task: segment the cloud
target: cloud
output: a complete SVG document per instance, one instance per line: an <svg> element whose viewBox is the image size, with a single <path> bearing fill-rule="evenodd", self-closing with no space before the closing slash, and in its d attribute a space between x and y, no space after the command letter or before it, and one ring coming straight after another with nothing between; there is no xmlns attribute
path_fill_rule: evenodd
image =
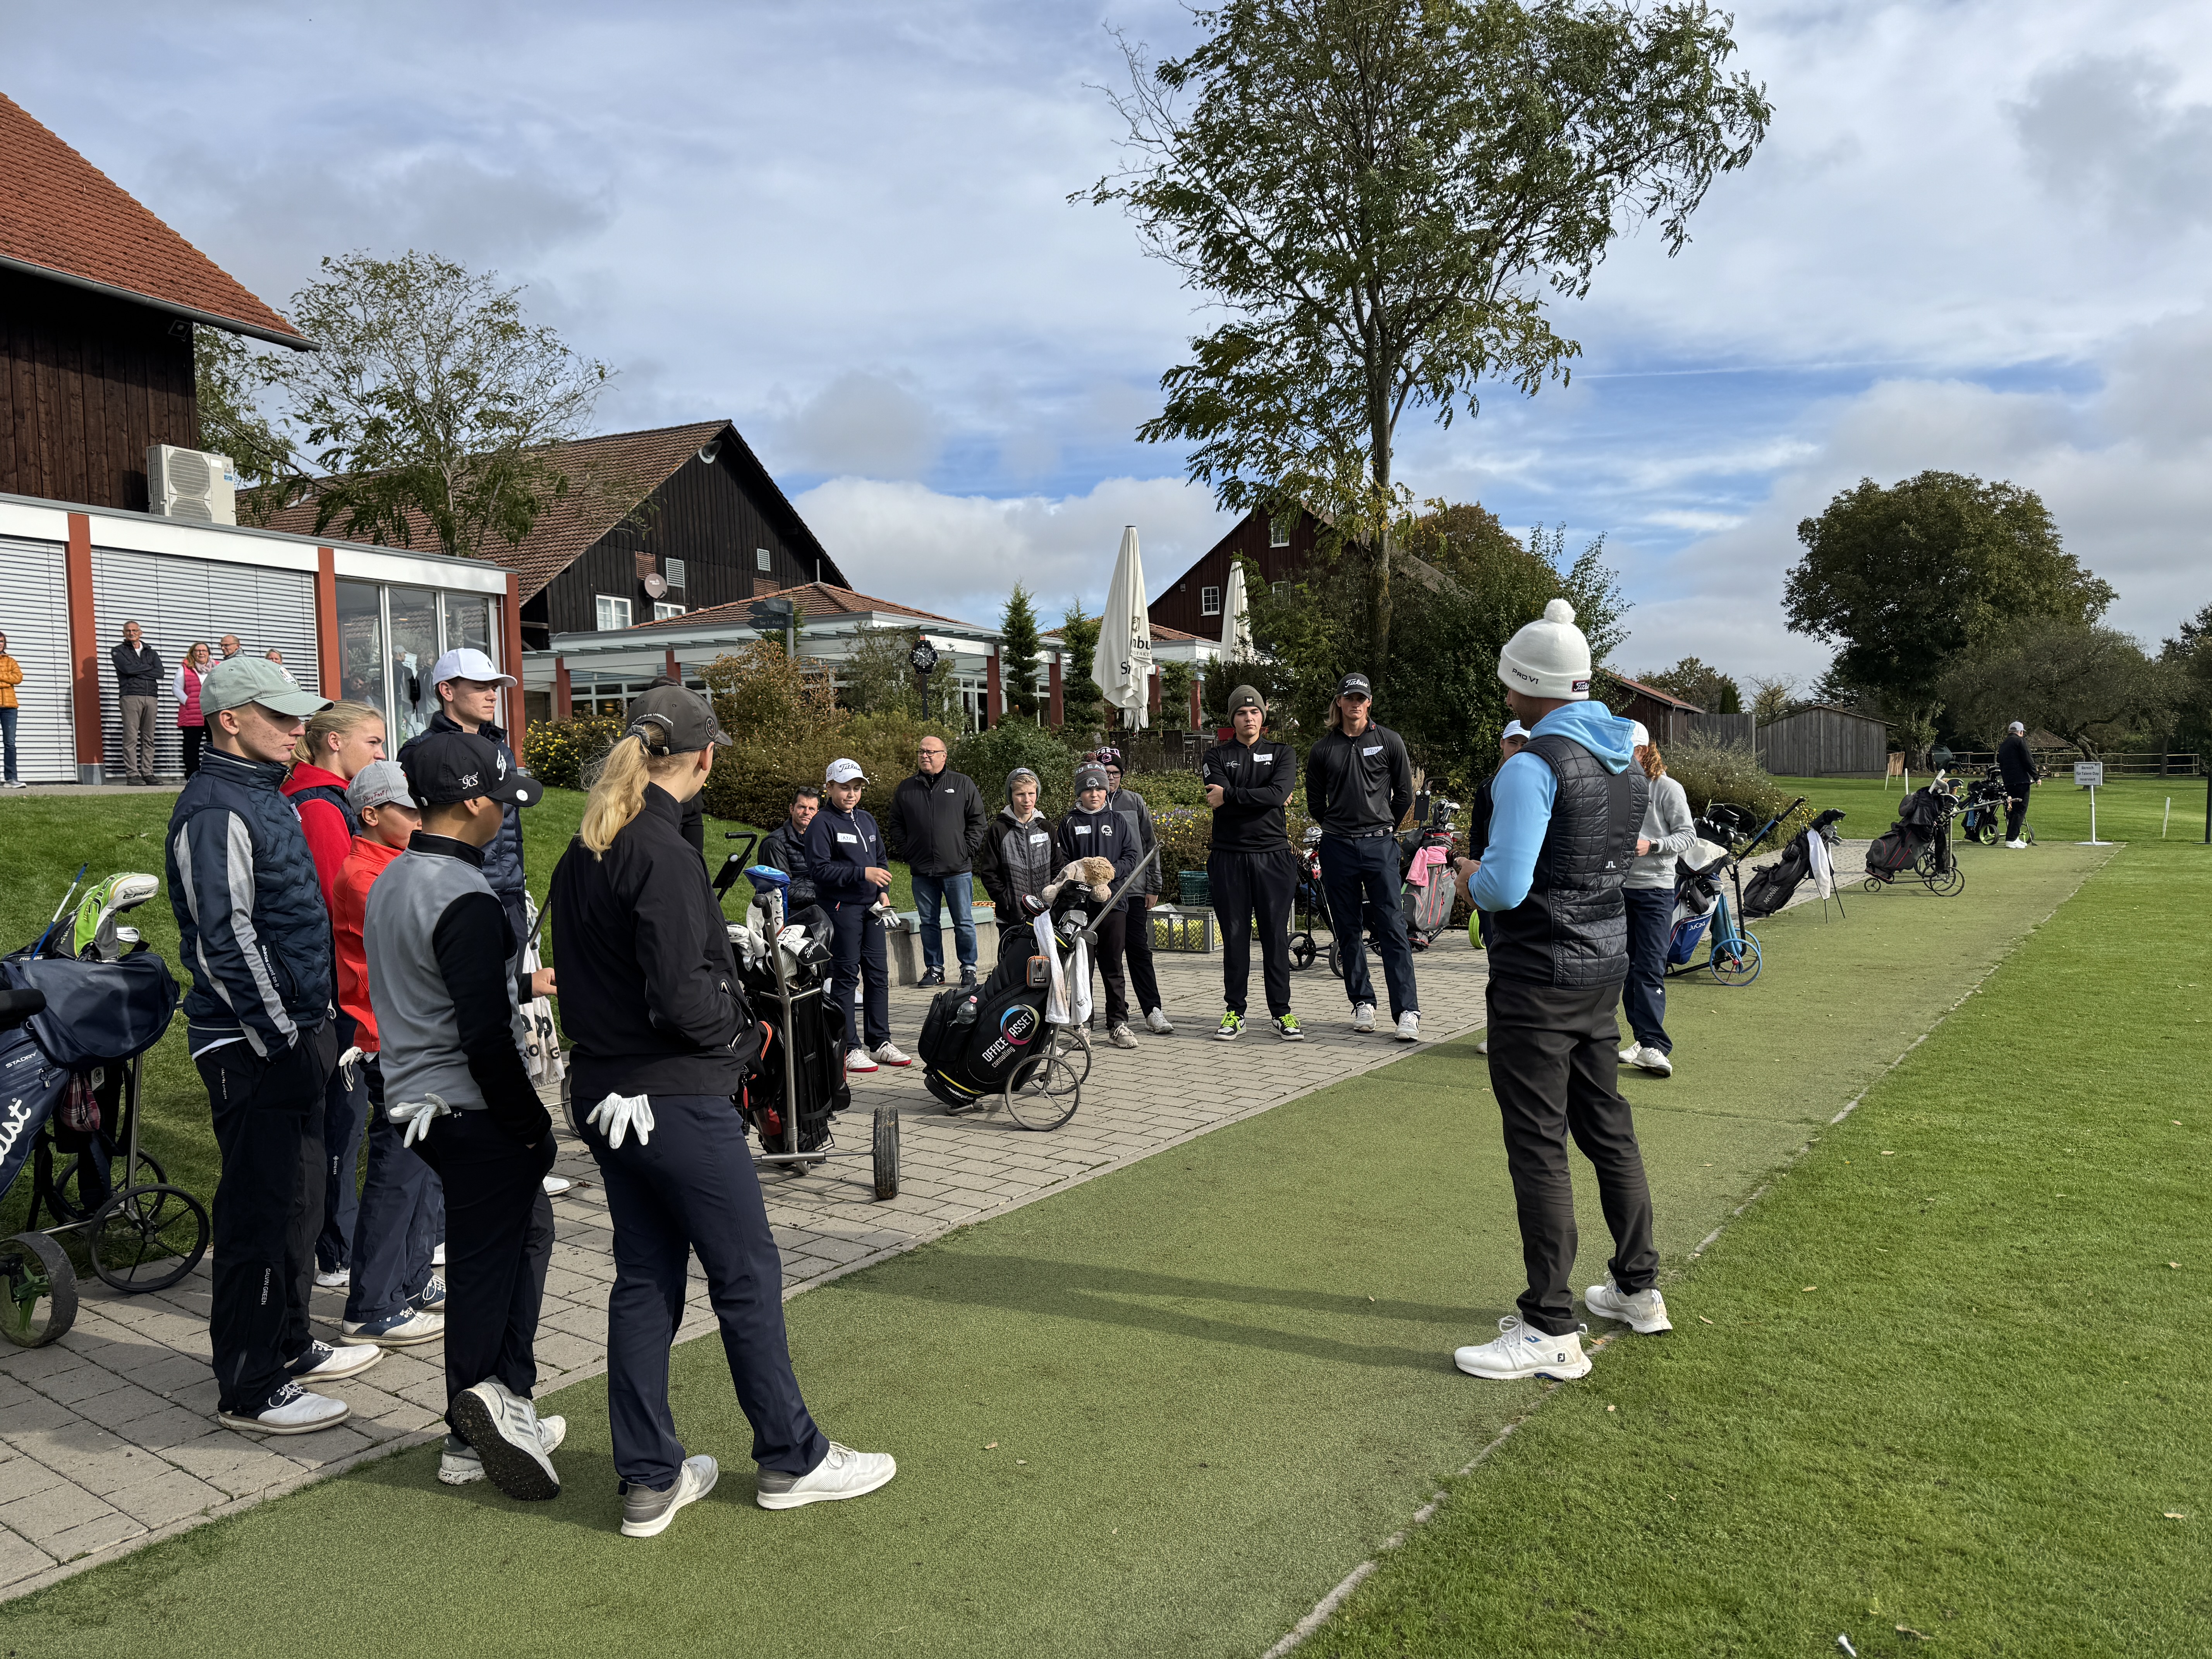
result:
<svg viewBox="0 0 2212 1659"><path fill-rule="evenodd" d="M2176 102L2172 96L2182 81L2178 70L2143 52L2118 56L2089 55L2045 68L2033 77L2027 99L2006 106L2035 174L2055 195L2092 204L2132 230L2156 234L2212 222L2212 104Z"/></svg>
<svg viewBox="0 0 2212 1659"><path fill-rule="evenodd" d="M849 370L836 376L791 411L778 427L779 452L788 454L792 466L804 473L863 476L887 479L914 479L926 473L945 442L944 417L915 391L911 377Z"/></svg>

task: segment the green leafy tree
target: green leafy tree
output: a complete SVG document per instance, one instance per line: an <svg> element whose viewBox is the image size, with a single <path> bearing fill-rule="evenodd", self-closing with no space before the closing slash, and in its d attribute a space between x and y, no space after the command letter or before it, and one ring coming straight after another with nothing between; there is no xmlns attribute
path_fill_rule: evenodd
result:
<svg viewBox="0 0 2212 1659"><path fill-rule="evenodd" d="M2134 638L2107 626L2044 618L1996 636L1987 647L1959 658L1938 685L1955 730L1973 737L1980 747L1994 749L2011 720L2059 734L2091 756L2169 720L2184 692L2175 667L2150 659Z"/></svg>
<svg viewBox="0 0 2212 1659"><path fill-rule="evenodd" d="M1641 673L1633 677L1644 684L1692 703L1711 714L1737 714L1742 712L1741 690L1735 680L1693 656L1684 658L1668 668Z"/></svg>
<svg viewBox="0 0 2212 1659"><path fill-rule="evenodd" d="M1826 680L1833 688L1874 693L1909 752L1918 753L1932 741L1946 674L1960 653L1991 652L2027 625L2045 621L2086 626L2111 605L2114 592L2065 551L2056 524L2036 493L2009 483L1930 471L1885 489L1869 479L1834 497L1820 516L1802 520L1796 532L1805 551L1786 580L1784 605L1790 629L1840 646Z"/></svg>
<svg viewBox="0 0 2212 1659"><path fill-rule="evenodd" d="M2176 635L2163 641L2160 661L2173 673L2173 739L2181 752L2194 752L2212 762L2212 605L2207 605L2194 618L2182 622Z"/></svg>
<svg viewBox="0 0 2212 1659"><path fill-rule="evenodd" d="M1577 624L1589 642L1594 665L1604 665L1627 635L1624 619L1632 606L1620 587L1616 574L1604 560L1604 534L1594 538L1570 563L1565 556L1565 526L1564 523L1549 530L1540 524L1531 529L1528 550L1557 572L1559 591L1575 605Z"/></svg>
<svg viewBox="0 0 2212 1659"><path fill-rule="evenodd" d="M611 372L605 364L576 355L551 329L526 323L517 289L439 256L413 252L389 261L361 252L322 260L322 276L292 298L295 324L323 349L272 362L271 379L285 397L298 447L324 476L313 483L318 534L335 525L345 535L407 547L423 536L447 555L477 555L495 541L520 544L550 501L584 489L635 497L627 479L569 475L553 447L580 434Z"/></svg>
<svg viewBox="0 0 2212 1659"><path fill-rule="evenodd" d="M1765 726L1784 717L1796 702L1797 684L1794 678L1785 676L1769 677L1748 676L1746 681L1753 694L1751 711L1756 725Z"/></svg>
<svg viewBox="0 0 2212 1659"><path fill-rule="evenodd" d="M228 456L245 488L237 501L241 520L264 525L298 483L297 465L290 441L261 413L260 404L272 388L276 359L269 349L258 349L239 337L204 325L195 325L193 336L199 447Z"/></svg>
<svg viewBox="0 0 2212 1659"><path fill-rule="evenodd" d="M861 631L848 654L836 665L839 704L857 715L898 712L918 717L922 711L910 657L915 641L910 631L885 628Z"/></svg>
<svg viewBox="0 0 2212 1659"><path fill-rule="evenodd" d="M1091 677L1091 668L1100 633L1101 620L1085 616L1078 602L1071 602L1065 612L1060 633L1063 653L1062 683L1062 707L1064 730L1084 735L1096 733L1103 721L1105 706L1103 690Z"/></svg>
<svg viewBox="0 0 2212 1659"><path fill-rule="evenodd" d="M1233 511L1304 503L1321 510L1366 565L1368 650L1380 661L1391 648L1395 544L1413 507L1393 469L1395 432L1409 410L1474 416L1479 382L1504 380L1528 395L1565 371L1578 346L1556 331L1547 310L1555 297L1581 298L1614 237L1637 222L1653 222L1670 254L1686 241L1688 220L1718 174L1747 165L1771 114L1761 88L1723 68L1735 49L1730 20L1697 3L1650 7L1607 0L1228 0L1195 13L1207 38L1188 56L1152 64L1125 42L1132 88L1114 102L1128 125L1129 167L1075 198L1124 208L1146 246L1228 316L1162 379L1166 404L1139 435L1187 447L1188 472Z"/></svg>
<svg viewBox="0 0 2212 1659"><path fill-rule="evenodd" d="M1177 660L1159 665L1159 673L1162 702L1161 727L1166 731L1182 732L1190 729L1190 691L1196 678L1190 665Z"/></svg>
<svg viewBox="0 0 2212 1659"><path fill-rule="evenodd" d="M1037 721L1044 700L1036 687L1040 635L1031 594L1018 581L1001 611L1000 649L1001 683L1009 713L1031 723Z"/></svg>

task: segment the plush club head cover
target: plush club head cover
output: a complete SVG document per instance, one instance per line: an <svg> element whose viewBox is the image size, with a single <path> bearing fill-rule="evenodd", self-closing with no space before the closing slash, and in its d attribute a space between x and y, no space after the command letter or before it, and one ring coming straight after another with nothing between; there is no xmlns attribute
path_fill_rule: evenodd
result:
<svg viewBox="0 0 2212 1659"><path fill-rule="evenodd" d="M1111 896L1115 870L1110 860L1097 857L1086 857L1069 861L1062 869L1058 878L1042 890L1042 896L1048 904L1053 903L1069 884L1088 887L1094 902L1103 904Z"/></svg>

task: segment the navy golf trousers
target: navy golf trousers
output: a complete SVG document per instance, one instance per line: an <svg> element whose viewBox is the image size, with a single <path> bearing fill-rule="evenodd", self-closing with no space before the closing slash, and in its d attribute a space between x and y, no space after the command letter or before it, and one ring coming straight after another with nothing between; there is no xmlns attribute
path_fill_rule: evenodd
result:
<svg viewBox="0 0 2212 1659"><path fill-rule="evenodd" d="M649 1097L654 1121L647 1143L631 1133L614 1150L594 1124L582 1131L605 1180L617 1273L608 1306L608 1400L616 1470L621 1480L664 1491L678 1478L686 1453L677 1434L668 1395L670 1350L683 1314L689 1257L696 1250L706 1277L738 1400L754 1431L751 1455L762 1468L794 1474L810 1473L827 1455L828 1443L807 1411L789 1358L782 1311L780 1254L772 1237L742 1120L727 1097L655 1095Z"/></svg>
<svg viewBox="0 0 2212 1659"><path fill-rule="evenodd" d="M349 1322L363 1322L391 1317L412 1297L421 1292L430 1278L434 1248L441 1239L443 1225L439 1177L414 1150L404 1145L404 1130L392 1125L386 1114L383 1083L378 1058L371 1054L361 1066L361 1087L369 1107L368 1166L351 1240L351 1276L344 1317Z"/></svg>
<svg viewBox="0 0 2212 1659"><path fill-rule="evenodd" d="M1365 954L1363 901L1372 914L1389 993L1390 1016L1394 1023L1405 1013L1420 1010L1413 966L1400 896L1401 880L1397 841L1389 834L1359 838L1323 835L1319 844L1319 860L1348 1000L1354 1006L1376 1000Z"/></svg>
<svg viewBox="0 0 2212 1659"><path fill-rule="evenodd" d="M330 1271L349 1267L359 1203L356 1179L364 1124L368 1113L368 1097L357 1066L333 1068L325 1086L323 1115L323 1164L325 1182L322 1225L316 1244L317 1267ZM341 1050L352 1045L355 1021L342 1014L337 1042Z"/></svg>
<svg viewBox="0 0 2212 1659"><path fill-rule="evenodd" d="M1676 897L1670 889L1623 889L1628 927L1629 970L1623 989L1622 1007L1638 1044L1669 1054L1673 1045L1664 1029L1667 952Z"/></svg>
<svg viewBox="0 0 2212 1659"><path fill-rule="evenodd" d="M830 903L834 971L830 990L830 999L845 1012L848 1046L860 1046L864 1030L868 1052L890 1040L885 935L869 903L854 901Z"/></svg>

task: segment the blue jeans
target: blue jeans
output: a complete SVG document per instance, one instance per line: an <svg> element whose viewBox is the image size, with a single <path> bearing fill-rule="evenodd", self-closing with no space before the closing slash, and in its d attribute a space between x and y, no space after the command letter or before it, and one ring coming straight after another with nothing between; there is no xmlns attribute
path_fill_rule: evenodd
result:
<svg viewBox="0 0 2212 1659"><path fill-rule="evenodd" d="M1623 889L1627 919L1629 971L1623 988L1622 1007L1638 1045L1671 1054L1672 1043L1664 1029L1666 957L1676 896L1670 889Z"/></svg>
<svg viewBox="0 0 2212 1659"><path fill-rule="evenodd" d="M373 1055L362 1062L362 1080L371 1107L367 1175L358 1199L358 1212L351 1237L351 1278L344 1317L357 1323L395 1316L410 1297L422 1292L432 1274L431 1257L444 1230L440 1178L404 1140L403 1133L386 1115L380 1061Z"/></svg>
<svg viewBox="0 0 2212 1659"><path fill-rule="evenodd" d="M1406 1013L1420 1010L1413 966L1400 896L1401 882L1397 841L1391 835L1352 838L1324 834L1319 844L1320 863L1348 1000L1355 1007L1375 1000L1364 948L1362 902L1371 911L1389 996L1389 1013L1394 1023Z"/></svg>
<svg viewBox="0 0 2212 1659"><path fill-rule="evenodd" d="M957 954L962 969L971 971L977 966L977 942L973 915L972 876L967 872L932 877L917 872L911 874L912 888L917 907L924 968L941 971L944 966L939 918L940 904L950 906Z"/></svg>
<svg viewBox="0 0 2212 1659"><path fill-rule="evenodd" d="M11 783L18 780L17 741L16 738L19 708L0 708L0 751L4 751L4 780Z"/></svg>

